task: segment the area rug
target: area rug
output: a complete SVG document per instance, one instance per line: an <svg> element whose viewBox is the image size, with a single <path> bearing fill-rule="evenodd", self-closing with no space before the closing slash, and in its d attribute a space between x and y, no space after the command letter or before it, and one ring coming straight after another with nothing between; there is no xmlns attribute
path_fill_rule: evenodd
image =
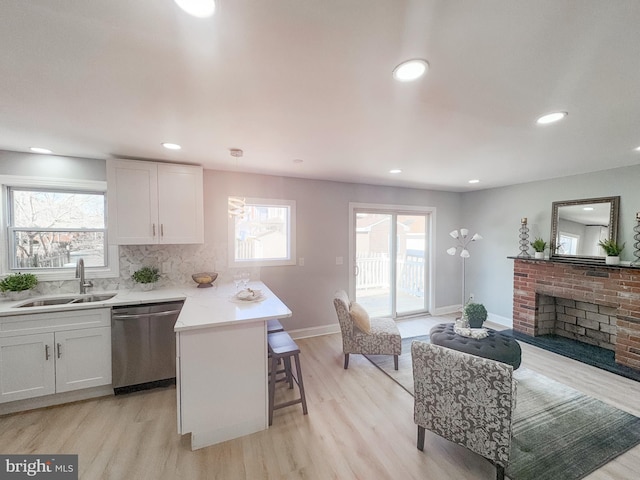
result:
<svg viewBox="0 0 640 480"><path fill-rule="evenodd" d="M640 443L640 418L618 409L521 366L514 374L517 380L517 404L514 420L511 461L506 471L508 477L513 480L579 480ZM428 336L403 339L403 353L399 359L399 371L394 371L392 356L367 355L368 359L382 371L413 395L413 381L411 361L411 342L415 340L428 341Z"/></svg>

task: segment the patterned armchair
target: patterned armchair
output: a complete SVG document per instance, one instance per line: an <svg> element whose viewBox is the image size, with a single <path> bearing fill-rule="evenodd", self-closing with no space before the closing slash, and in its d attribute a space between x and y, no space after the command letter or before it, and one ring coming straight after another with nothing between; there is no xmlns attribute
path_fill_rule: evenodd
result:
<svg viewBox="0 0 640 480"><path fill-rule="evenodd" d="M414 340L411 347L414 384L414 420L418 427L417 448L423 452L426 429L481 455L496 465L498 480L504 479L504 469L508 463L510 454L513 414L515 409L516 389L512 366L432 344Z"/></svg>
<svg viewBox="0 0 640 480"><path fill-rule="evenodd" d="M398 371L398 358L402 350L400 333L394 321L388 318L370 318L370 332L365 332L355 326L350 311L352 305L345 290L339 290L334 297L334 303L342 334L344 358L344 369L348 368L349 354L394 355L394 367Z"/></svg>

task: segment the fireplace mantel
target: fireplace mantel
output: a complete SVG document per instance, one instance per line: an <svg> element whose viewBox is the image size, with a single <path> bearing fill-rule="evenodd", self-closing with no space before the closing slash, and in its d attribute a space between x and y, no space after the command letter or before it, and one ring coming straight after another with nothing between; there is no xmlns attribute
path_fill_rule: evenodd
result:
<svg viewBox="0 0 640 480"><path fill-rule="evenodd" d="M625 269L636 270L640 274L640 266L634 266L630 265L630 262L622 263L618 265L607 265L604 260L600 261L599 260L569 259L549 258L541 259L529 258L514 256L509 256L508 259L517 260L546 263L556 263L564 265L573 265L587 267L597 267L617 269Z"/></svg>
<svg viewBox="0 0 640 480"><path fill-rule="evenodd" d="M513 329L526 335L535 336L544 333L540 323L540 297L547 296L585 302L605 306L613 310L616 320L615 350L617 363L640 370L640 268L623 265L610 265L589 262L530 259L519 257L508 257L514 259L513 294Z"/></svg>

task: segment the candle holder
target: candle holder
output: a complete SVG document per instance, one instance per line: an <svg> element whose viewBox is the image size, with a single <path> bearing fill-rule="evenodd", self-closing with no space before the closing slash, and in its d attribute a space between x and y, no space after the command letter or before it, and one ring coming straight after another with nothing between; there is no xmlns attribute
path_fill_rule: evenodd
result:
<svg viewBox="0 0 640 480"><path fill-rule="evenodd" d="M640 211L636 215L636 225L633 230L635 231L634 238L635 242L634 243L634 255L635 259L631 262L631 266L640 267Z"/></svg>
<svg viewBox="0 0 640 480"><path fill-rule="evenodd" d="M519 230L520 234L519 235L520 240L519 241L520 247L519 245L520 252L518 255L519 258L532 258L528 251L529 247L529 229L527 225L527 218L521 218L521 226Z"/></svg>

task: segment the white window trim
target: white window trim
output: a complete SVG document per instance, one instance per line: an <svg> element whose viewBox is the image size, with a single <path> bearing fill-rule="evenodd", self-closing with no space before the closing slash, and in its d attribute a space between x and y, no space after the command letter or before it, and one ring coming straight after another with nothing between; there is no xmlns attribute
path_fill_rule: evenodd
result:
<svg viewBox="0 0 640 480"><path fill-rule="evenodd" d="M16 272L9 268L7 228L8 223L7 187L34 188L45 188L101 192L107 193L107 181L82 180L40 177L0 175L0 184L2 188L2 209L0 209L0 243L3 251L7 250L6 254L0 256L0 274L4 276ZM119 246L109 244L109 234L107 230L107 255L108 263L106 267L86 267L86 278L119 278ZM45 271L34 269L20 269L21 272L35 273L39 281L55 281L75 279L75 271L71 269L49 269Z"/></svg>
<svg viewBox="0 0 640 480"><path fill-rule="evenodd" d="M292 200L253 198L246 197L245 203L251 205L286 206L290 207L289 232L288 230L289 244L289 258L268 260L249 260L237 261L235 258L235 219L233 215L228 214L228 256L229 266L234 268L251 267L284 266L296 265L297 261L296 252L296 201ZM233 198L239 196L229 195Z"/></svg>

